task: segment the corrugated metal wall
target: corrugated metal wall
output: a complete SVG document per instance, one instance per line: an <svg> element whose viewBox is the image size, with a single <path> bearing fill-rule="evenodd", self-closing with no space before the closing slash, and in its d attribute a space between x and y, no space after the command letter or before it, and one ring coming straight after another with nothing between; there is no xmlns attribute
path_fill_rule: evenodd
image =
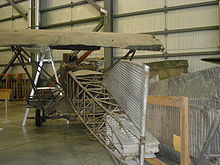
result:
<svg viewBox="0 0 220 165"><path fill-rule="evenodd" d="M190 66L188 71L193 72L210 67L215 65L200 61L200 59L208 56L201 55L205 52L209 52L210 56L216 56L219 50L217 47L219 44L219 25L218 2L214 0L139 0L135 1L121 0L114 0L114 32L131 33L152 33L163 42L165 47L168 58L162 58L161 56L157 58L146 55L156 55L161 53L142 51L137 52L137 55L141 55L141 59L135 59L135 61L142 63L157 61L168 59L188 59ZM41 21L40 26L43 28L57 29L64 30L91 31L97 25L100 14L96 9L82 0L41 0ZM22 18L19 18L0 22L0 30L16 30L27 29L27 22ZM0 20L19 15L13 7L9 5L0 8ZM0 52L0 64L7 63L12 52L8 52ZM28 0L19 0L22 2L16 3L23 11L28 12ZM126 50L114 50L114 56L121 56L125 54ZM53 51L54 56L57 60L62 58L62 51ZM190 52L199 52L194 56L186 56L182 57L180 53L185 53L190 54ZM93 57L103 56L103 50L94 53ZM71 21L76 23L64 26L59 23L70 22ZM100 0L96 2L96 3L103 7L105 2ZM7 3L7 0L1 0L0 5ZM80 4L74 5L70 8L70 4L75 4L79 2L84 2ZM67 7L58 7L65 5ZM172 55L176 57L168 57ZM56 67L60 67L58 63ZM76 22L83 19L83 21ZM18 69L14 69L15 72Z"/></svg>
<svg viewBox="0 0 220 165"><path fill-rule="evenodd" d="M148 10L148 14L142 14L134 16L121 17L114 19L114 31L117 32L140 33L148 33L169 30L185 29L192 28L204 27L219 26L218 5L209 5L205 6L188 8L176 10L169 10L166 12L154 12L153 9L157 9L167 7L167 8L179 5L183 6L189 4L203 2L201 3L208 2L208 0L166 0L162 0L140 1L139 2L135 1L129 2L125 0L116 0L115 5L115 14L122 15L125 13L141 11ZM217 47L219 43L219 32L218 28L213 30L201 30L193 32L178 32L170 34L165 33L164 35L154 35L158 38L163 42L167 52L169 56L169 54L188 52L202 52L209 51L211 52L218 51ZM198 56L192 56L160 58L148 58L148 57L140 59L136 59L135 61L142 63L165 60L173 60L184 59L189 61L189 71L193 72L214 66L215 65L206 62L202 62L200 59L208 56L202 56L198 54ZM155 54L154 52L138 52L137 55L149 55ZM116 50L114 54L121 55L126 53L122 50Z"/></svg>
<svg viewBox="0 0 220 165"><path fill-rule="evenodd" d="M0 24L0 31L13 30L17 31L19 30L23 30L28 28L28 24L27 21L20 17L20 18L13 19L9 19L6 21L1 21ZM2 19L19 16L19 14L12 6L8 5L7 6L1 7L0 10L0 20ZM9 51L0 52L0 71L1 72L4 67L2 66L1 65L2 64L7 64L7 63L10 59L12 56L12 52L10 51ZM28 1L23 1L19 3L17 3L18 7L22 9L26 14L28 11ZM13 73L22 73L24 72L21 66L15 66L8 72ZM5 0L0 0L0 5L6 4L8 2ZM31 66L30 66L28 68L31 72ZM0 49L1 51L1 47ZM5 49L4 47L3 49Z"/></svg>

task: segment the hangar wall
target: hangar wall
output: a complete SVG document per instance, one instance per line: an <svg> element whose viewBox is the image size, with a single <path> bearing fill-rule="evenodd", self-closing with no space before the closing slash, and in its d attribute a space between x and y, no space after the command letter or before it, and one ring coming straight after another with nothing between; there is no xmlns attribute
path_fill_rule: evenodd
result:
<svg viewBox="0 0 220 165"><path fill-rule="evenodd" d="M125 0L117 0L115 3L115 11L116 17L114 20L114 31L118 32L141 33L148 33L153 34L163 42L166 49L165 56L166 58L156 58L156 56L152 57L155 53L151 52L138 53L142 55L141 59L136 59L135 61L143 63L163 60L168 59L185 59L189 61L190 66L188 71L193 72L213 66L213 65L206 62L203 62L199 59L206 57L201 54L207 53L210 56L215 56L219 54L218 50L219 40L219 17L218 12L219 10L218 1L198 0L165 0L139 1L139 3L136 1L129 2ZM123 51L118 50L116 54L121 54Z"/></svg>
<svg viewBox="0 0 220 165"><path fill-rule="evenodd" d="M218 47L219 43L219 0L138 0L134 1L122 0L113 0L113 32L132 33L146 33L153 34L163 42L166 49L164 53L146 52L138 51L136 54L135 61L142 63L171 59L185 59L189 61L190 66L188 71L193 72L210 67L215 65L200 61L201 58L209 56L210 57L220 55ZM100 14L94 7L82 0L40 0L40 28L45 29L68 30L91 31L98 23L100 18ZM28 24L10 4L9 6L7 0L0 0L0 30L20 30L28 28ZM0 52L0 71L9 60L12 54L10 51ZM28 13L29 3L27 0L14 0L17 6L22 9L24 13ZM123 55L127 52L124 50L114 49L114 56L118 57ZM59 61L62 57L62 51L53 51L54 57ZM104 50L94 52L92 57L96 57L103 56ZM104 0L96 0L97 5L104 6ZM21 72L21 68L17 66L10 72ZM59 68L59 63L57 63L55 67Z"/></svg>
<svg viewBox="0 0 220 165"><path fill-rule="evenodd" d="M20 30L26 29L28 28L28 24L26 20L22 18L18 12L10 5L8 4L7 0L1 0L0 3L0 31L13 30L17 31ZM4 67L4 64L8 64L7 63L10 59L12 56L12 52L7 50L9 49L7 48L0 48L0 70L1 72ZM19 3L17 3L15 4L19 6L19 8L26 13L28 12L28 1L24 0L20 0ZM10 73L22 73L24 72L21 66L16 66L9 70ZM28 66L28 68L31 72L31 66ZM6 50L8 51L5 51Z"/></svg>

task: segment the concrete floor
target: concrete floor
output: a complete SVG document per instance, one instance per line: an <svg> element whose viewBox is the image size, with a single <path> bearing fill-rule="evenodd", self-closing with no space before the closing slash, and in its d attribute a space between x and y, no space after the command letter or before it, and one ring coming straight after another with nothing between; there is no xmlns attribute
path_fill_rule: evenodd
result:
<svg viewBox="0 0 220 165"><path fill-rule="evenodd" d="M89 140L87 136L83 133L84 126L77 124L72 124L68 125L65 120L48 120L46 124L41 128L36 128L34 124L34 120L28 120L27 128L22 128L21 124L25 109L25 105L20 105L26 103L22 102L8 103L9 119L12 123L6 124L2 123L4 114L4 102L0 101L0 128L4 128L0 133L0 165L21 165L25 164L30 165L95 165L114 165L110 157L107 152L98 142ZM34 110L31 111L34 113Z"/></svg>

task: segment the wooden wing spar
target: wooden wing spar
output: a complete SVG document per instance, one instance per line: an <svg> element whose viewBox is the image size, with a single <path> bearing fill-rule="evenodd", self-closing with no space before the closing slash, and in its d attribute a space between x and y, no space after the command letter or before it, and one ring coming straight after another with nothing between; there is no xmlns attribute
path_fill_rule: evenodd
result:
<svg viewBox="0 0 220 165"><path fill-rule="evenodd" d="M48 46L53 49L76 50L97 50L101 47L123 48L126 49L141 50L160 51L162 48L162 43L151 35L143 34L108 33L106 32L75 32L69 31L47 30L23 30L25 31L13 32L0 32L0 47L14 46L35 47Z"/></svg>

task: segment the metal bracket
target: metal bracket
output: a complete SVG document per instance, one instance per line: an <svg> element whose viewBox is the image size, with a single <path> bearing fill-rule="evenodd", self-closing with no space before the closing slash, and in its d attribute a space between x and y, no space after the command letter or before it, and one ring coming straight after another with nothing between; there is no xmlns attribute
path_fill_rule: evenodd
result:
<svg viewBox="0 0 220 165"><path fill-rule="evenodd" d="M97 8L95 9L102 13L107 14L107 10L103 8L98 5L92 0L85 0L95 8Z"/></svg>
<svg viewBox="0 0 220 165"><path fill-rule="evenodd" d="M10 5L12 5L15 10L27 21L27 16L15 3L11 0L7 0Z"/></svg>

